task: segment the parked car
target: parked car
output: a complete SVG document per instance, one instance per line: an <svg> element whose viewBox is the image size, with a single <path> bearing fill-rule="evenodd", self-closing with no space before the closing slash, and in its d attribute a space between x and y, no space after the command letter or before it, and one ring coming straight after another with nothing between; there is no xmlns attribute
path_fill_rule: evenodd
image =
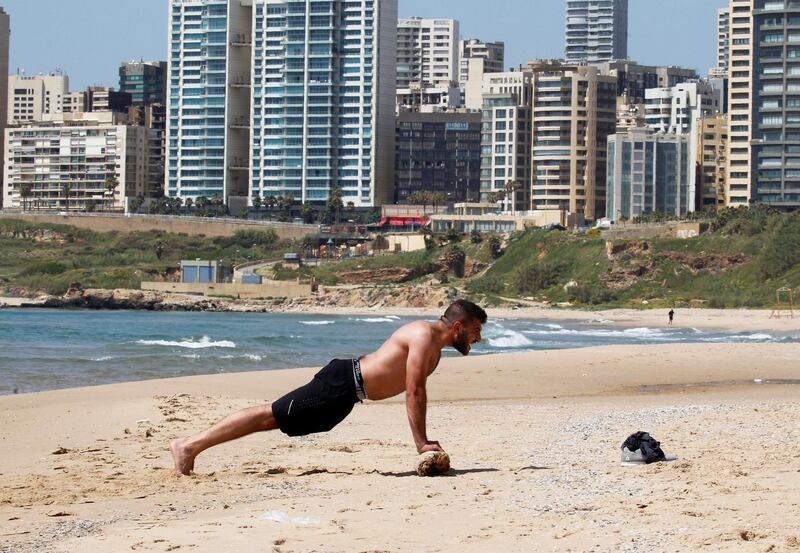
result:
<svg viewBox="0 0 800 553"><path fill-rule="evenodd" d="M566 227L558 223L551 223L543 226L542 228L546 230L556 230L563 231L567 230Z"/></svg>

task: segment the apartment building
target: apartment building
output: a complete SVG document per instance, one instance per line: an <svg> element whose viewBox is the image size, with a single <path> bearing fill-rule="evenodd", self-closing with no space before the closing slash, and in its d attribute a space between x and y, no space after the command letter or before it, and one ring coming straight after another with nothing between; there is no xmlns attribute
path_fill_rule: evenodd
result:
<svg viewBox="0 0 800 553"><path fill-rule="evenodd" d="M95 209L123 210L127 198L145 194L147 185L147 163L145 129L124 124L124 115L110 112L89 114L83 113L47 116L51 121L30 123L20 127L6 129L5 138L3 195L6 208L19 209L39 208L44 209L79 210ZM105 186L108 179L115 179L119 186L110 192Z"/></svg>
<svg viewBox="0 0 800 553"><path fill-rule="evenodd" d="M19 75L12 75L8 77L8 85L7 98L8 106L7 121L9 125L15 125L42 120L43 115L53 115L63 113L63 99L69 88L69 81L68 76L56 73L48 75L29 76Z"/></svg>
<svg viewBox="0 0 800 553"><path fill-rule="evenodd" d="M481 113L401 113L397 119L395 147L395 203L407 203L408 196L416 192L428 191L441 193L448 204L478 201L480 194L481 145Z"/></svg>
<svg viewBox="0 0 800 553"><path fill-rule="evenodd" d="M252 0L169 0L169 24L170 28L166 192L169 196L190 197L219 195L227 202L232 197L247 198L250 184L251 70L253 11ZM263 52L263 41L258 50Z"/></svg>
<svg viewBox="0 0 800 553"><path fill-rule="evenodd" d="M730 8L726 7L718 10L717 39L717 64L715 69L721 74L727 74L730 63L730 19L731 13Z"/></svg>
<svg viewBox="0 0 800 553"><path fill-rule="evenodd" d="M480 202L499 203L504 211L526 211L530 209L531 147L531 125L533 86L533 72L527 69L517 71L493 73L484 75L481 145Z"/></svg>
<svg viewBox="0 0 800 553"><path fill-rule="evenodd" d="M800 209L800 0L755 0L751 5L751 41L750 128L751 135L750 176L750 200L785 209ZM747 19L747 13L735 11L747 5L734 0L732 12L732 60L745 59L741 52L737 57L737 18ZM747 81L736 77L736 73L742 68L735 66L731 68L731 103L744 103L744 99L738 99L738 95L749 88L736 86ZM734 116L744 111L731 109L730 138L744 135L741 129L745 122ZM734 165L739 159L731 154L731 177L745 172L746 165ZM737 179L731 183L731 204L735 196Z"/></svg>
<svg viewBox="0 0 800 553"><path fill-rule="evenodd" d="M417 17L398 20L397 26L397 88L408 88L411 84L447 86L452 82L458 82L459 30L459 21L451 19L429 19Z"/></svg>
<svg viewBox="0 0 800 553"><path fill-rule="evenodd" d="M0 151L5 151L4 140L5 134L5 130L8 120L8 95L2 92L8 90L8 81L10 22L10 17L0 6ZM0 180L0 210L3 206L3 181ZM2 178L2 168L0 168L0 179Z"/></svg>
<svg viewBox="0 0 800 553"><path fill-rule="evenodd" d="M159 197L164 194L166 147L166 108L163 104L152 103L144 105L135 105L130 107L128 111L128 124L145 128L146 151L147 157L147 185L146 196Z"/></svg>
<svg viewBox="0 0 800 553"><path fill-rule="evenodd" d="M615 134L608 137L607 193L606 197L605 216L613 220L631 219L644 213L656 211L681 217L694 210L694 199L689 188L689 175L694 172L694 161L689 154L689 136L679 134L665 135L648 128L639 128L620 134Z"/></svg>
<svg viewBox="0 0 800 553"><path fill-rule="evenodd" d="M396 113L409 112L416 112L429 113L455 110L461 106L461 90L454 83L444 86L424 85L420 86L412 83L408 88L396 88Z"/></svg>
<svg viewBox="0 0 800 553"><path fill-rule="evenodd" d="M252 154L252 195L293 195L298 201L325 202L333 189L340 189L344 203L352 202L356 207L389 204L393 199L394 167L397 0L319 1L255 0L255 52L263 45L263 54L254 58Z"/></svg>
<svg viewBox="0 0 800 553"><path fill-rule="evenodd" d="M644 103L646 90L652 88L670 88L680 83L698 78L696 71L692 69L683 68L676 66L653 66L643 65L631 60L614 60L595 64L600 71L600 75L612 76L617 79L617 96L627 95L631 103Z"/></svg>
<svg viewBox="0 0 800 553"><path fill-rule="evenodd" d="M563 65L556 62L531 62L528 67L532 74L532 176L531 209L559 209L573 213L582 212L587 220L594 220L605 215L606 143L607 136L616 132L617 113L616 78L609 76L603 76L596 67Z"/></svg>
<svg viewBox="0 0 800 553"><path fill-rule="evenodd" d="M459 66L459 74L458 78L461 97L461 105L471 110L480 110L482 106L482 96L483 76L487 73L503 72L504 68L504 42L484 42L477 39L466 39L460 41Z"/></svg>
<svg viewBox="0 0 800 553"><path fill-rule="evenodd" d="M627 58L628 20L628 0L566 0L566 59L568 63L598 63L611 60L623 60Z"/></svg>
<svg viewBox="0 0 800 553"><path fill-rule="evenodd" d="M703 117L697 127L697 149L695 161L697 170L696 199L696 209L718 209L726 206L726 159L728 144L728 120L726 114L717 114L713 116Z"/></svg>
<svg viewBox="0 0 800 553"><path fill-rule="evenodd" d="M690 133L696 131L696 125L701 117L714 115L721 111L721 92L705 81L695 81L682 83L670 88L656 88L648 89L645 94L645 117L647 125L659 132L666 133Z"/></svg>
<svg viewBox="0 0 800 553"><path fill-rule="evenodd" d="M753 78L756 69L753 56L754 40L753 14L756 0L730 0L729 87L728 105L729 119L729 140L727 160L726 195L729 206L747 205L753 196L753 188L754 178L751 157L752 119L757 93L753 85Z"/></svg>
<svg viewBox="0 0 800 553"><path fill-rule="evenodd" d="M153 62L134 61L121 64L119 71L119 92L130 94L132 105L143 105L153 103L166 105L167 71L168 71L167 62L163 61Z"/></svg>
<svg viewBox="0 0 800 553"><path fill-rule="evenodd" d="M63 113L78 113L86 111L85 100L85 91L80 91L76 92L66 92L63 99Z"/></svg>

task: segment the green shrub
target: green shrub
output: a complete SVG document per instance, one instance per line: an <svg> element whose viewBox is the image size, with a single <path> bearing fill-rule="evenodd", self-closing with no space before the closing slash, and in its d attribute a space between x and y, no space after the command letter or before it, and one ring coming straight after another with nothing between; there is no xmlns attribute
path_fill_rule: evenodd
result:
<svg viewBox="0 0 800 553"><path fill-rule="evenodd" d="M20 272L20 276L26 276L40 274L56 275L64 273L67 269L67 266L57 261L38 261L28 265Z"/></svg>
<svg viewBox="0 0 800 553"><path fill-rule="evenodd" d="M582 284L568 289L567 294L569 301L589 305L598 305L612 302L616 299L615 294L607 288L601 285L590 285Z"/></svg>
<svg viewBox="0 0 800 553"><path fill-rule="evenodd" d="M558 283L564 266L564 263L556 263L540 262L532 265L524 266L518 269L514 279L517 293L523 295L529 295L545 289Z"/></svg>

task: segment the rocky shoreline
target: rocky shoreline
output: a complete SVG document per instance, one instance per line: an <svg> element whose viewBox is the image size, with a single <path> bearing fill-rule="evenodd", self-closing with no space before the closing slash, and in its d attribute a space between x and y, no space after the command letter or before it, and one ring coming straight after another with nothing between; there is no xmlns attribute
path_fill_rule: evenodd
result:
<svg viewBox="0 0 800 553"><path fill-rule="evenodd" d="M407 286L320 287L319 292L309 297L256 300L252 299L233 299L126 289L83 289L75 286L62 296L44 295L34 299L14 298L0 298L0 307L37 308L53 308L114 310L240 312L275 312L308 311L323 308L364 308L369 309L392 308L437 308L443 306L455 297L452 291L443 287L405 285Z"/></svg>

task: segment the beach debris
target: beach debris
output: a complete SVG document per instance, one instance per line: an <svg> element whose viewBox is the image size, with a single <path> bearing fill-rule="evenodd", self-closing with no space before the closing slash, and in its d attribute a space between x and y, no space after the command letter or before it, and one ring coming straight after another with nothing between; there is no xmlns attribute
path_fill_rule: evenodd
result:
<svg viewBox="0 0 800 553"><path fill-rule="evenodd" d="M440 451L434 452L427 452L423 454L416 467L416 472L418 476L438 476L450 474L450 459L448 454Z"/></svg>
<svg viewBox="0 0 800 553"><path fill-rule="evenodd" d="M740 538L745 541L751 541L755 539L757 537L755 533L751 531L747 530L741 530L739 533Z"/></svg>
<svg viewBox="0 0 800 553"><path fill-rule="evenodd" d="M137 424L149 423L151 421L148 419L141 419L136 421Z"/></svg>
<svg viewBox="0 0 800 553"><path fill-rule="evenodd" d="M280 511L267 511L259 516L258 519L261 520L272 521L284 524L292 524L300 526L309 526L319 524L320 520L316 518L304 516L298 517L290 517L287 513Z"/></svg>
<svg viewBox="0 0 800 553"><path fill-rule="evenodd" d="M64 511L55 511L57 512L53 512L47 513L48 518L49 517L64 517L75 516L75 514L73 513L68 512Z"/></svg>
<svg viewBox="0 0 800 553"><path fill-rule="evenodd" d="M51 453L53 455L62 455L70 452L70 450L66 448L62 447L59 447L59 448Z"/></svg>

